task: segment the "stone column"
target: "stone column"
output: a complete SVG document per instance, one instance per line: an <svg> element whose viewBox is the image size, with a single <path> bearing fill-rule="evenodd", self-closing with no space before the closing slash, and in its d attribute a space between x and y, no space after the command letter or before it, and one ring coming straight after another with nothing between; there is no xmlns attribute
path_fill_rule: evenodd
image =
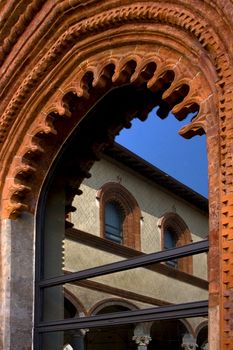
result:
<svg viewBox="0 0 233 350"><path fill-rule="evenodd" d="M186 334L183 336L182 343L181 347L185 350L196 350L198 346L196 343L196 339L190 334Z"/></svg>
<svg viewBox="0 0 233 350"><path fill-rule="evenodd" d="M138 346L137 350L147 350L147 346L151 340L151 337L148 335L135 335L137 336L133 336L132 340L133 339L136 343Z"/></svg>
<svg viewBox="0 0 233 350"><path fill-rule="evenodd" d="M72 337L72 344L73 350L85 350L85 339L86 333L90 330L86 329L82 329L75 331Z"/></svg>
<svg viewBox="0 0 233 350"><path fill-rule="evenodd" d="M208 342L206 342L201 348L201 350L208 350Z"/></svg>
<svg viewBox="0 0 233 350"><path fill-rule="evenodd" d="M150 330L152 323L150 322L147 322L143 323L138 323L134 330L134 335L132 339L135 341L138 346L138 350L147 350L147 346L151 340L150 334Z"/></svg>
<svg viewBox="0 0 233 350"><path fill-rule="evenodd" d="M34 243L35 239L34 220L33 214L23 214L16 220L2 219L0 223L0 278L0 349L9 350L13 350L31 349L32 345L32 341L33 311L34 285Z"/></svg>

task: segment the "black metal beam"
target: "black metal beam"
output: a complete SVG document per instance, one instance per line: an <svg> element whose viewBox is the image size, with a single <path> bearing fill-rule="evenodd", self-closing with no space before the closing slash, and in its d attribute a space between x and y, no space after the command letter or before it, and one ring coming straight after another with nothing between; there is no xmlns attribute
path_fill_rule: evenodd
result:
<svg viewBox="0 0 233 350"><path fill-rule="evenodd" d="M67 275L58 276L53 278L48 279L38 282L39 287L43 288L55 286L90 278L127 270L135 268L142 267L161 262L179 258L192 255L203 253L208 251L208 240L204 240L197 242L193 243L179 247L174 248L133 258L104 265L92 268L87 269L77 272L71 273Z"/></svg>
<svg viewBox="0 0 233 350"><path fill-rule="evenodd" d="M36 329L39 333L62 331L76 329L87 328L91 328L111 326L116 326L118 325L162 320L180 319L182 318L206 316L208 315L208 301L197 301L188 303L173 305L136 310L112 313L103 314L89 317L85 317L75 318L57 321L41 322Z"/></svg>

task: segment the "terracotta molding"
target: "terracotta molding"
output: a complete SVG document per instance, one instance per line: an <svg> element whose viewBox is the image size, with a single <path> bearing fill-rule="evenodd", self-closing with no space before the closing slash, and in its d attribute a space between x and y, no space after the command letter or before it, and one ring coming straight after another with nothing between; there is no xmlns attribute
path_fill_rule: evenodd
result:
<svg viewBox="0 0 233 350"><path fill-rule="evenodd" d="M14 25L11 24L11 28L10 32L6 32L6 36L1 47L0 58L0 66L4 61L4 60L11 50L13 46L17 41L27 26L33 18L35 15L46 1L47 0L31 0L31 2L22 11L22 6L18 8L19 9L15 11L15 18L17 14L18 15L18 19ZM16 4L14 4L13 8L11 9L14 13L15 8L17 8ZM20 9L22 12L23 13L19 14L18 13ZM8 13L8 16L11 16L11 13Z"/></svg>
<svg viewBox="0 0 233 350"><path fill-rule="evenodd" d="M4 133L0 133L0 139L3 143L6 133L7 127L11 125L17 112L26 99L28 94L34 86L40 82L43 78L68 50L76 42L83 39L88 35L95 34L99 32L130 21L143 21L147 20L152 21L158 21L161 23L165 23L178 26L188 32L192 29L192 35L196 35L196 40L200 42L204 47L208 47L210 40L212 45L218 56L222 51L222 47L216 35L210 31L208 24L205 20L196 18L192 12L182 8L180 13L177 8L173 9L166 5L152 3L150 4L136 5L126 6L106 11L100 14L84 20L68 29L51 48L24 80L17 92L15 92L14 97L10 102L7 107L1 118L2 125L4 125ZM224 65L223 76L229 73L225 58ZM222 70L222 65L216 67Z"/></svg>
<svg viewBox="0 0 233 350"><path fill-rule="evenodd" d="M31 164L30 158L45 158L46 165L52 162L48 158L53 159L56 150L54 142L50 143L55 137L61 146L62 142L61 136L65 139L73 126L78 122L94 102L97 100L113 86L119 86L123 85L128 81L132 81L133 85L142 85L146 81L149 89L155 93L158 82L165 84L167 79L171 79L166 74L174 69L175 82L165 96L167 104L173 104L177 97L176 92L178 87L182 88L184 85L182 77L180 62L169 60L168 62L164 61L156 70L156 60L151 54L147 55L140 54L136 53L127 55L121 60L118 55L112 57L106 66L106 58L96 62L97 57L85 67L85 69L80 70L73 83L69 83L64 92L58 91L60 97L55 97L55 101L49 107L45 107L47 112L42 112L31 127L31 131L26 135L23 143L14 159L13 165L4 183L6 192L2 195L5 201L9 198L12 203L4 204L5 212L10 212L10 217L16 217L22 210L35 210L23 199L33 192L35 198L37 198L37 194L44 175L43 172L47 173L47 169L42 166L38 172ZM184 101L175 106L174 112L179 118L183 119L190 109L192 110L194 104L198 105L199 96L189 98L198 86L199 92L204 84L200 76L194 80L186 78L186 84L188 81L190 85L188 97L184 96ZM77 94L82 101L82 110L78 118L71 118L70 105L65 100L71 91ZM31 186L32 178L39 175L41 178L40 182L34 180L33 183L38 183L38 189L32 191ZM114 131L106 131L111 138L123 127L128 127L127 119L123 125ZM62 124L60 133L54 125L54 122L64 119L66 119L66 125ZM145 108L144 115L141 110L142 118L146 118L148 112ZM211 113L206 106L205 115ZM201 128L205 128L205 123L203 120ZM41 141L46 142L44 147L41 146ZM130 66L133 64L137 65L135 69ZM195 131L200 134L200 129ZM153 69L149 68L154 64ZM111 70L115 67L115 72ZM92 90L95 92L88 92Z"/></svg>

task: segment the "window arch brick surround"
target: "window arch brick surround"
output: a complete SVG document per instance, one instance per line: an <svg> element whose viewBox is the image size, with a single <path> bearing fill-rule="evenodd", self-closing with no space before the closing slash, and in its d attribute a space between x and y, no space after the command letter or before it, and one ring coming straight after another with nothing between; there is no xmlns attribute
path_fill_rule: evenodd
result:
<svg viewBox="0 0 233 350"><path fill-rule="evenodd" d="M123 231L123 243L125 246L139 250L141 249L140 234L140 225L141 213L140 209L136 200L133 196L125 187L118 183L112 182L108 182L101 187L96 196L99 201L100 205L100 234L103 239L105 235L105 206L107 202L114 202L118 203L124 214Z"/></svg>
<svg viewBox="0 0 233 350"><path fill-rule="evenodd" d="M92 306L88 312L89 315L97 315L100 311L106 307L111 306L122 306L129 309L130 310L135 310L139 308L131 302L127 300L118 298L109 298L98 302L94 305Z"/></svg>
<svg viewBox="0 0 233 350"><path fill-rule="evenodd" d="M84 306L81 302L82 301L78 300L76 296L70 291L66 288L64 288L64 297L76 308L77 312L78 315L83 317L83 315L87 315L87 311Z"/></svg>
<svg viewBox="0 0 233 350"><path fill-rule="evenodd" d="M177 236L175 238L176 242L176 246L180 246L185 245L192 242L192 240L191 233L188 227L184 221L179 215L175 213L169 212L164 215L160 220L158 225L161 229L161 237L162 247L160 248L164 249L164 233L166 229L171 229L173 233ZM178 269L184 272L186 272L192 274L193 272L193 261L192 256L187 256L189 257L182 258L178 260Z"/></svg>

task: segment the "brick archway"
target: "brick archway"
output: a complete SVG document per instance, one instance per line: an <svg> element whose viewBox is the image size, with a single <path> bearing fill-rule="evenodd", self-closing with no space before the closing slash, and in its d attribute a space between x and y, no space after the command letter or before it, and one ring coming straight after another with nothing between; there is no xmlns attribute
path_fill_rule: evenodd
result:
<svg viewBox="0 0 233 350"><path fill-rule="evenodd" d="M0 58L2 63L0 82L1 90L1 169L1 215L4 233L9 220L13 226L24 225L25 215L34 215L42 185L51 166L65 141L95 103L111 90L127 85L139 88L145 87L153 93L161 93L156 103L160 105L161 117L171 108L178 119L183 119L191 110L199 112L190 125L181 131L187 137L206 132L209 164L210 222L210 251L209 270L210 292L210 320L218 321L218 332L210 331L212 335L210 342L211 349L226 349L232 346L231 314L232 286L232 277L230 273L232 224L233 207L232 182L232 55L232 35L231 31L233 7L230 1L219 0L210 4L208 0L188 4L184 1L163 4L157 1L131 1L101 1L97 7L95 1L86 3L85 10L79 0L57 2L33 0L16 7L16 1L0 6L3 22L1 36L3 44ZM88 166L82 169L84 177L89 166L97 157L104 144L108 144L122 127L129 127L131 118L141 109L128 111L121 122L106 125L100 139L93 140L92 157ZM5 250L1 248L2 264L2 299L6 301L7 279ZM1 247L6 243L7 236L3 235ZM29 260L33 260L32 247ZM148 111L143 108L144 112L143 119ZM31 247L34 242L30 235Z"/></svg>

